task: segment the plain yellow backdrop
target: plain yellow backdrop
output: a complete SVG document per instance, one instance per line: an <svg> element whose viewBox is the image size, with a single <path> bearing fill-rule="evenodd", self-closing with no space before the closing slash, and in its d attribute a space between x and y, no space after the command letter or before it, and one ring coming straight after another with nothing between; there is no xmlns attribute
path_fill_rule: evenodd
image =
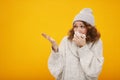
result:
<svg viewBox="0 0 120 80"><path fill-rule="evenodd" d="M41 36L41 33L44 32L48 34L54 38L58 43L59 44L61 40L68 32L71 29L74 16L82 9L88 7L93 9L93 13L95 17L96 27L101 34L101 38L103 42L104 52L104 56L105 60L102 71L99 77L99 80L120 80L119 71L120 73L120 39L119 35L120 29L120 1L118 0L1 0L0 3L0 80L54 80L53 76L50 74L47 65L47 61L50 54L51 46L51 44L45 39Z"/></svg>

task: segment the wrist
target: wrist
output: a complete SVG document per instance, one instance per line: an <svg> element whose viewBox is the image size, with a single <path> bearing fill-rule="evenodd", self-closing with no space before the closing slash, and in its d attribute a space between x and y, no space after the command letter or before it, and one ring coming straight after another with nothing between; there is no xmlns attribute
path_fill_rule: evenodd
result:
<svg viewBox="0 0 120 80"><path fill-rule="evenodd" d="M52 46L52 50L55 52L58 52L58 47L56 47Z"/></svg>
<svg viewBox="0 0 120 80"><path fill-rule="evenodd" d="M87 44L84 44L82 45L77 46L80 48L86 45Z"/></svg>

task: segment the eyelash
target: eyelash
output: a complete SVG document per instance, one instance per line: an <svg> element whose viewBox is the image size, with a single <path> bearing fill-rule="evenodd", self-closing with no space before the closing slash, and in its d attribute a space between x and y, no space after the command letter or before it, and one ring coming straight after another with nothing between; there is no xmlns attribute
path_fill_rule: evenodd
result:
<svg viewBox="0 0 120 80"><path fill-rule="evenodd" d="M86 28L83 26L81 26L81 28Z"/></svg>
<svg viewBox="0 0 120 80"><path fill-rule="evenodd" d="M86 28L84 26L80 26L82 28ZM73 27L77 27L79 26L75 26Z"/></svg>

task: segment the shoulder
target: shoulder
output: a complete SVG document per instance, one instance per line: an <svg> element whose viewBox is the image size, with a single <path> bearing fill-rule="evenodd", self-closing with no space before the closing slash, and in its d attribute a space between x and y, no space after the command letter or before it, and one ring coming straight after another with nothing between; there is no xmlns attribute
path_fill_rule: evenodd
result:
<svg viewBox="0 0 120 80"><path fill-rule="evenodd" d="M99 40L93 43L87 44L92 48L102 47L102 40L100 38Z"/></svg>
<svg viewBox="0 0 120 80"><path fill-rule="evenodd" d="M64 36L62 39L62 41L67 41L68 40L68 36Z"/></svg>
<svg viewBox="0 0 120 80"><path fill-rule="evenodd" d="M60 44L66 44L68 41L68 36L64 36L61 41Z"/></svg>
<svg viewBox="0 0 120 80"><path fill-rule="evenodd" d="M102 44L102 40L100 38L99 40L94 43L96 44Z"/></svg>

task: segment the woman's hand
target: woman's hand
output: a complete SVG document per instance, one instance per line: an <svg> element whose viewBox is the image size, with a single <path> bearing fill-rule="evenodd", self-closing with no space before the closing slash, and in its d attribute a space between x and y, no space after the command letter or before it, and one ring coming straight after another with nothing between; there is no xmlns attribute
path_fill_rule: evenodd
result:
<svg viewBox="0 0 120 80"><path fill-rule="evenodd" d="M80 47L84 46L86 43L86 37L81 36L83 35L74 34L74 36L73 41Z"/></svg>
<svg viewBox="0 0 120 80"><path fill-rule="evenodd" d="M48 35L44 33L42 33L42 36L48 40L50 40L48 41L52 44L52 48L56 53L58 50L58 46L56 42L53 38Z"/></svg>

